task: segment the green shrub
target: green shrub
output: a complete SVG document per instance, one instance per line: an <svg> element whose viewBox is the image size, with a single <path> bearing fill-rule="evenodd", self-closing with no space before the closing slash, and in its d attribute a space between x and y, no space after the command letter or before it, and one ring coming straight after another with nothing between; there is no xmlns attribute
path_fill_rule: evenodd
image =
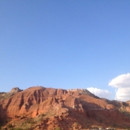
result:
<svg viewBox="0 0 130 130"><path fill-rule="evenodd" d="M55 130L61 130L61 128L60 127L56 127Z"/></svg>
<svg viewBox="0 0 130 130"><path fill-rule="evenodd" d="M8 124L7 127L8 128L12 128L12 124Z"/></svg>
<svg viewBox="0 0 130 130"><path fill-rule="evenodd" d="M21 128L14 128L11 130L24 130Z"/></svg>

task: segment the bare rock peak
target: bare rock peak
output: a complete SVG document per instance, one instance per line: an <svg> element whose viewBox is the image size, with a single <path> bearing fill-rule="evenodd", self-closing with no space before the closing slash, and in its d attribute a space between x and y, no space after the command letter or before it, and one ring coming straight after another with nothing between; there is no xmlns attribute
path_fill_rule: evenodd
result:
<svg viewBox="0 0 130 130"><path fill-rule="evenodd" d="M91 92L86 89L71 89L67 91L72 92L79 92L81 94L91 95L92 97L92 95L95 96L95 95L91 93Z"/></svg>
<svg viewBox="0 0 130 130"><path fill-rule="evenodd" d="M16 87L12 88L13 89L9 92L12 93L16 93L22 91L20 88Z"/></svg>

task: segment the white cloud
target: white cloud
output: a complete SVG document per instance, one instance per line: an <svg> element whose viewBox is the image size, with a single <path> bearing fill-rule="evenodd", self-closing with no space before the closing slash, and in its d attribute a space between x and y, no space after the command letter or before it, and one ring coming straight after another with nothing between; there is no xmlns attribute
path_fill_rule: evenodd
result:
<svg viewBox="0 0 130 130"><path fill-rule="evenodd" d="M113 79L109 82L109 86L112 86L117 88L121 88L124 87L122 88L126 87L130 87L130 73L126 73L128 74L124 74L120 75Z"/></svg>
<svg viewBox="0 0 130 130"><path fill-rule="evenodd" d="M130 88L119 88L116 92L116 98L117 100L126 101L130 100Z"/></svg>
<svg viewBox="0 0 130 130"><path fill-rule="evenodd" d="M99 97L104 98L110 99L111 98L111 94L108 90L104 90L92 87L90 87L86 89L95 95Z"/></svg>
<svg viewBox="0 0 130 130"><path fill-rule="evenodd" d="M117 88L116 95L115 99L116 98L118 100L125 101L130 100L130 73L126 73L128 74L123 74L116 77L109 82L109 86L111 86Z"/></svg>

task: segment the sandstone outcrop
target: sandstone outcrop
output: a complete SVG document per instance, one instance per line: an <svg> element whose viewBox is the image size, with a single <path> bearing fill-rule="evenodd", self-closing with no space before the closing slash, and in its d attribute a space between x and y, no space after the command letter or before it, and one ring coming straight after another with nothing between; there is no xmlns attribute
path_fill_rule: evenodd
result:
<svg viewBox="0 0 130 130"><path fill-rule="evenodd" d="M38 87L31 87L23 91L18 88L14 88L8 93L1 93L0 104L0 119L1 123L0 125L3 125L3 127L10 127L15 128L20 127L21 129L42 130L54 130L59 128L63 130L69 130L78 129L78 130L82 129L86 129L91 127L91 125L98 125L104 127L110 126L115 127L122 127L120 128L130 127L130 120L129 116L124 113L120 110L125 107L125 110L129 112L129 103L124 103L115 101L111 101L104 99L102 99L94 95L87 90L83 89L65 90L61 89L47 88L40 86L36 86Z"/></svg>

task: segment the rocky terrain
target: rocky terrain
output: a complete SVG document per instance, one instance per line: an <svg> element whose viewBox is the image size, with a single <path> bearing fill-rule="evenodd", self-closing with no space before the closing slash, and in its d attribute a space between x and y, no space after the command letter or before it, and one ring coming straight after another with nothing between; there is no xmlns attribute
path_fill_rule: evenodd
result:
<svg viewBox="0 0 130 130"><path fill-rule="evenodd" d="M40 86L32 87L25 90L22 90L18 88L13 88L9 93L1 92L0 95L0 129L11 130L86 130L93 127L101 127L103 128L110 127L118 129L126 129L130 128L130 101L126 102L112 101L105 99L100 98L94 95L87 90L83 89L79 89L65 90L61 89L47 88Z"/></svg>

